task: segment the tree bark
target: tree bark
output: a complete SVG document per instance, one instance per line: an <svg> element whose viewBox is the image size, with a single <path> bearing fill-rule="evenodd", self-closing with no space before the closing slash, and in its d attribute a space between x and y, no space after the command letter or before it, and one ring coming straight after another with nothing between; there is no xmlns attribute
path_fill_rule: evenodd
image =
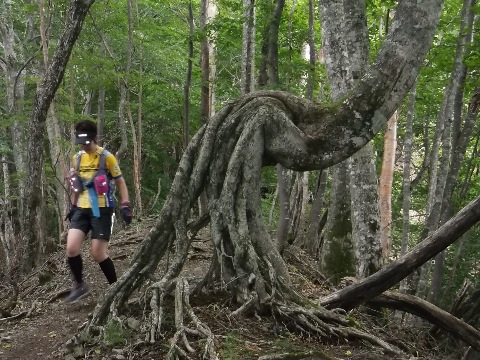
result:
<svg viewBox="0 0 480 360"><path fill-rule="evenodd" d="M350 213L347 218L341 219L333 215L335 211L329 211L330 216L327 222L344 222L351 218L351 239L353 246L353 258L355 262L355 272L358 278L363 278L380 269L383 262L380 250L378 184L372 144L366 144L363 148L352 156L346 164L336 166L348 166L348 179L350 191L336 188L340 191L337 198L349 194L351 198ZM366 6L364 1L348 2L334 1L324 3L322 10L322 25L327 72L330 84L336 83L336 89L337 93L333 93L335 100L351 89L353 83L363 74L369 58L369 46L366 19ZM345 232L350 227L342 227L339 223L329 227L343 228ZM326 233L325 243L332 241ZM337 237L336 243L343 242L343 238ZM342 267L346 263L341 261L338 266ZM345 233L346 240L350 235ZM333 178L333 182L337 182L337 178ZM332 59L338 59L338 64ZM336 43L335 48L330 45Z"/></svg>
<svg viewBox="0 0 480 360"><path fill-rule="evenodd" d="M396 146L396 137L397 119L398 115L396 111L388 122L386 131L384 135L384 146L381 171L379 183L380 216L380 233L382 253L383 259L387 262L390 255L391 245L392 212L392 189L395 160Z"/></svg>
<svg viewBox="0 0 480 360"><path fill-rule="evenodd" d="M320 213L322 209L324 201L325 195L327 172L326 170L322 170L318 175L317 183L315 189L313 196L313 203L312 201L309 217L307 224L305 245L307 252L315 258L318 258L319 240L320 226L321 218Z"/></svg>
<svg viewBox="0 0 480 360"><path fill-rule="evenodd" d="M349 162L345 161L332 167L331 201L329 206L325 232L324 233L322 246L320 250L320 269L328 276L332 277L337 284L343 276L354 276L355 269L352 234L351 191ZM345 17L345 11L342 1L321 2L322 47L324 55L328 81L331 89L331 96L333 100L338 100L346 93L352 80L346 42Z"/></svg>
<svg viewBox="0 0 480 360"><path fill-rule="evenodd" d="M255 30L255 1L251 0L243 0L244 16L243 29L242 52L241 88L241 93L242 95L250 93L254 90L254 62L253 60L255 52L255 44L254 40Z"/></svg>
<svg viewBox="0 0 480 360"><path fill-rule="evenodd" d="M315 21L314 0L309 0L309 23L308 27L309 31L308 42L308 52L309 68L307 76L306 93L306 98L313 101L314 95L314 91L316 80L315 76L316 62L315 39L315 26L314 28Z"/></svg>
<svg viewBox="0 0 480 360"><path fill-rule="evenodd" d="M288 235L290 220L289 214L290 204L290 200L288 190L290 187L289 183L290 175L288 174L288 170L284 169L281 164L277 164L276 167L278 188L279 210L279 218L277 223L276 234L276 246L281 253L287 247Z"/></svg>
<svg viewBox="0 0 480 360"><path fill-rule="evenodd" d="M355 275L355 266L353 254L352 231L352 226L350 210L350 188L348 180L347 168L343 165L337 165L332 168L332 177L330 205L328 209L328 215L324 233L322 246L320 249L320 259L319 263L321 271L331 278L334 283L338 283L342 277Z"/></svg>
<svg viewBox="0 0 480 360"><path fill-rule="evenodd" d="M402 205L402 239L400 252L400 256L404 256L408 251L409 247L410 227L410 211L411 189L411 165L412 153L413 131L413 124L414 110L416 98L416 88L417 82L413 85L409 98L408 110L406 118L405 133L403 143L403 161L402 184L402 192L403 196ZM407 279L400 283L400 292L412 292L413 283Z"/></svg>
<svg viewBox="0 0 480 360"><path fill-rule="evenodd" d="M142 128L142 72L142 53L141 44L135 45L135 41L133 35L137 17L138 15L134 9L137 6L133 0L127 0L128 28L127 60L129 63L125 81L129 83L129 74L133 58L134 50L136 47L139 54L139 67L138 71L139 75L138 93L137 97L138 103L136 122L134 121L131 106L130 94L128 97L127 106L127 111L132 135L133 155L133 180L135 204L135 215L141 218L142 214L141 181L141 162Z"/></svg>
<svg viewBox="0 0 480 360"><path fill-rule="evenodd" d="M192 69L193 49L194 21L193 17L192 2L190 1L188 5L188 16L187 21L189 25L189 35L188 48L187 67L186 78L184 86L184 105L183 118L184 122L183 145L185 150L190 140L190 93L192 73Z"/></svg>

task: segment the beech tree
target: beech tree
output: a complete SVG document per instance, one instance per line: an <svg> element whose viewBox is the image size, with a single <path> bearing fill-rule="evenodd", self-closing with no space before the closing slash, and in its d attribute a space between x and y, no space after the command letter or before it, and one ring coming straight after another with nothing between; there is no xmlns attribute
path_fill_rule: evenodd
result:
<svg viewBox="0 0 480 360"><path fill-rule="evenodd" d="M147 326L150 341L155 341L160 335L165 313L165 298L176 285L177 306L185 306L186 312L197 325L197 330L211 342L211 333L204 324L200 324L189 307L186 282L178 276L185 262L192 239L190 233L200 221L189 222L188 215L204 189L208 197L211 236L215 254L212 265L205 279L209 280L217 275L222 288L228 290L239 307L235 314L251 310L269 310L279 319L287 319L306 331L337 336L360 336L357 330L348 329L345 317L320 307L304 308L305 299L301 299L291 288L287 266L269 235L262 220L260 197L260 171L262 167L279 163L286 168L298 171L323 169L345 160L364 146L383 127L402 101L412 85L429 48L438 22L443 2L439 0L428 0L420 2L401 1L398 5L393 25L375 60L346 96L333 104L320 104L280 91L263 91L250 93L230 102L194 135L182 157L169 194L154 227L140 245L129 268L115 285L111 287L95 310L87 330L92 330L111 317L115 318L121 306L147 279L151 279L159 263L172 245L175 250L173 259L162 277L149 286L151 297ZM200 287L210 282L204 280Z"/></svg>

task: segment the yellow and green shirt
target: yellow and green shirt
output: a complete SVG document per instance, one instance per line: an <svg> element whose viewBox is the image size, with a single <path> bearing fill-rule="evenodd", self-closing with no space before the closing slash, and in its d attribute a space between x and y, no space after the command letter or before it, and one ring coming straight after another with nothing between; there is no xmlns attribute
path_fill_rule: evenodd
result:
<svg viewBox="0 0 480 360"><path fill-rule="evenodd" d="M81 156L78 172L81 177L86 181L91 180L98 170L101 156L103 148L98 146L94 152L90 153L83 151L74 155L72 159L73 168L76 168L77 160L77 156ZM105 167L110 178L117 179L123 176L114 154L108 153L105 159ZM98 195L98 203L99 207L114 207L113 188L109 182L109 189L107 193L103 195ZM91 208L91 206L88 191L87 189L79 194L79 197L76 205L81 208Z"/></svg>

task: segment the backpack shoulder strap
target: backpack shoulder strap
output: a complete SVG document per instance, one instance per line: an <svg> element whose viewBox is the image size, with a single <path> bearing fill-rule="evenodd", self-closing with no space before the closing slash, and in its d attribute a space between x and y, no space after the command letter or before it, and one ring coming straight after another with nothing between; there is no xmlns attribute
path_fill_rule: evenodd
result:
<svg viewBox="0 0 480 360"><path fill-rule="evenodd" d="M86 152L82 150L78 152L77 152L76 156L76 160L75 171L78 172L80 167L81 157L81 156Z"/></svg>
<svg viewBox="0 0 480 360"><path fill-rule="evenodd" d="M106 157L111 154L110 153L108 150L104 149L103 149L100 155L101 155L99 163L99 169L106 170Z"/></svg>

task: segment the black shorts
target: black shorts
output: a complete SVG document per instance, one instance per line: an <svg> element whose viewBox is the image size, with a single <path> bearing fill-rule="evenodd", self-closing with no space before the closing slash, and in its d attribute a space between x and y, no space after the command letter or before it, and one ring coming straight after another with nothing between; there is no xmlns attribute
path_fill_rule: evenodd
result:
<svg viewBox="0 0 480 360"><path fill-rule="evenodd" d="M70 225L70 229L78 229L83 231L86 236L90 230L91 232L91 239L102 239L107 241L110 239L112 222L113 208L109 207L99 207L100 213L100 218L94 218L91 208L77 208L72 217Z"/></svg>

